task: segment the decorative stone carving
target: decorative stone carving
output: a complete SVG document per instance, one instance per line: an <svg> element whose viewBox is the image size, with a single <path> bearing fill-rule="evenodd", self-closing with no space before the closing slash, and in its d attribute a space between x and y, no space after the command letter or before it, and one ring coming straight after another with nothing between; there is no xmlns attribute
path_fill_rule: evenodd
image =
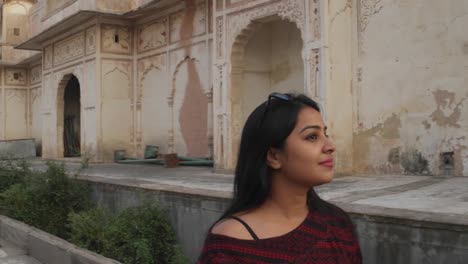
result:
<svg viewBox="0 0 468 264"><path fill-rule="evenodd" d="M206 96L208 100L208 103L212 103L213 101L213 93L212 88L210 91L205 93Z"/></svg>
<svg viewBox="0 0 468 264"><path fill-rule="evenodd" d="M42 70L41 65L40 65L33 67L31 70L31 84L35 84L40 83L42 75Z"/></svg>
<svg viewBox="0 0 468 264"><path fill-rule="evenodd" d="M31 90L31 103L32 105L35 104L36 100L40 99L41 97L41 88L34 88L32 89Z"/></svg>
<svg viewBox="0 0 468 264"><path fill-rule="evenodd" d="M319 40L321 38L321 34L320 25L321 27L320 18L320 7L319 0L312 0L314 1L310 1L310 25L312 40L315 41Z"/></svg>
<svg viewBox="0 0 468 264"><path fill-rule="evenodd" d="M223 69L224 65L217 65L217 73L215 85L216 83L218 86L216 89L217 92L218 90L218 107L221 107L223 102L222 103L223 93Z"/></svg>
<svg viewBox="0 0 468 264"><path fill-rule="evenodd" d="M103 76L105 77L110 74L111 74L116 71L119 71L125 75L128 79L128 83L131 84L132 82L132 63L131 61L123 60L119 60L105 59L107 60L103 60ZM133 95L132 87L129 87L128 92L129 90L129 97L131 102L133 102L134 98L134 93Z"/></svg>
<svg viewBox="0 0 468 264"><path fill-rule="evenodd" d="M319 90L318 92L319 84L319 79L320 59L320 49L315 49L311 50L309 55L308 60L310 72L309 74L310 78L310 88L309 88L311 92L315 97L319 96Z"/></svg>
<svg viewBox="0 0 468 264"><path fill-rule="evenodd" d="M173 97L167 97L168 106L171 108L173 107L174 99Z"/></svg>
<svg viewBox="0 0 468 264"><path fill-rule="evenodd" d="M49 46L47 46L44 50L44 67L46 70L52 68L53 64L53 46L51 45Z"/></svg>
<svg viewBox="0 0 468 264"><path fill-rule="evenodd" d="M219 159L223 159L224 153L224 149L223 147L225 143L224 140L224 127L223 116L224 115L220 114L218 115L217 116L217 126L218 130L217 137L219 149L218 147L217 151L218 149L218 153L216 153Z"/></svg>
<svg viewBox="0 0 468 264"><path fill-rule="evenodd" d="M131 43L132 35L129 26L107 25L103 25L101 30L102 38L102 48L104 52L116 53L131 54Z"/></svg>
<svg viewBox="0 0 468 264"><path fill-rule="evenodd" d="M235 40L235 39L251 22L253 20L276 14L282 18L291 22L294 22L301 31L302 35L304 35L303 28L304 30L305 16L305 0L284 0L263 7L259 7L228 16L228 25L226 29L228 39L227 45L231 47Z"/></svg>
<svg viewBox="0 0 468 264"><path fill-rule="evenodd" d="M136 138L135 138L137 145L137 149L141 149L142 148L143 132L141 131L137 131L136 134Z"/></svg>
<svg viewBox="0 0 468 264"><path fill-rule="evenodd" d="M381 5L382 0L361 0L359 1L360 5L360 9L359 7L360 12L359 17L360 30L361 32L365 31L366 28L369 22L370 17L373 15L378 13L383 8L382 3Z"/></svg>
<svg viewBox="0 0 468 264"><path fill-rule="evenodd" d="M27 90L23 89L6 89L6 100L8 101L15 97L16 97L23 101L26 100L26 94Z"/></svg>
<svg viewBox="0 0 468 264"><path fill-rule="evenodd" d="M167 44L167 19L163 18L147 24L141 25L138 29L138 52L142 52L160 47L161 47Z"/></svg>
<svg viewBox="0 0 468 264"><path fill-rule="evenodd" d="M170 18L170 39L172 43L182 40L186 39L206 33L207 16L206 11L206 4L205 0L197 0L195 4L195 10L190 11L184 10L171 15ZM184 21L186 18L188 12L194 12L193 17L192 25L183 25ZM188 26L192 26L192 30L186 32L184 31Z"/></svg>
<svg viewBox="0 0 468 264"><path fill-rule="evenodd" d="M54 45L54 65L60 64L71 60L75 59L84 55L84 34L81 33L65 40Z"/></svg>
<svg viewBox="0 0 468 264"><path fill-rule="evenodd" d="M224 22L222 17L218 17L216 20L216 49L217 59L222 58L223 51L223 47L224 39L223 41L224 33Z"/></svg>
<svg viewBox="0 0 468 264"><path fill-rule="evenodd" d="M140 85L139 86L137 98L137 103L141 103L143 93L142 90L142 85L147 74L150 70L154 68L162 70L166 68L166 55L164 54L160 54L162 55L152 56L138 61L138 80Z"/></svg>
<svg viewBox="0 0 468 264"><path fill-rule="evenodd" d="M173 153L174 151L174 131L173 129L169 129L168 132L168 153Z"/></svg>
<svg viewBox="0 0 468 264"><path fill-rule="evenodd" d="M159 55L146 58L139 60L138 65L138 72L140 76L144 76L149 69L153 68L157 68L161 69L166 67L166 55L162 54L163 55Z"/></svg>
<svg viewBox="0 0 468 264"><path fill-rule="evenodd" d="M95 28L91 28L86 31L86 54L90 54L95 52L96 48L96 30Z"/></svg>
<svg viewBox="0 0 468 264"><path fill-rule="evenodd" d="M5 73L5 84L8 85L15 85L26 86L27 84L27 73L26 69L12 68L6 68Z"/></svg>
<svg viewBox="0 0 468 264"><path fill-rule="evenodd" d="M279 6L278 11L278 15L282 18L296 23L298 27L302 29L305 21L305 4L304 0L284 0Z"/></svg>

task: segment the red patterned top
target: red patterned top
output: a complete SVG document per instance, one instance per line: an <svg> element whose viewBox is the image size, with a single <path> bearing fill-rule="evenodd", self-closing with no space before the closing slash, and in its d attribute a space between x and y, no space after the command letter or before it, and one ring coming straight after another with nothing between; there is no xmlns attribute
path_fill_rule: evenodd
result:
<svg viewBox="0 0 468 264"><path fill-rule="evenodd" d="M358 241L355 235L353 226L348 216L344 211L334 205L330 210L311 210L305 220L294 230L286 234L279 236L270 238L255 240L238 239L224 235L209 233L206 239L198 264L224 264L253 263L257 264L268 263L334 264L353 264L362 263L362 257Z"/></svg>

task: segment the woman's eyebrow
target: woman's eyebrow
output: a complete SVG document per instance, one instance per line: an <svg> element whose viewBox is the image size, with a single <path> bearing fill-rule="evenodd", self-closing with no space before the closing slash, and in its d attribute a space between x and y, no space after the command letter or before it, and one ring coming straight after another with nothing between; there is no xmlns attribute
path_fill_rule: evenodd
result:
<svg viewBox="0 0 468 264"><path fill-rule="evenodd" d="M310 125L305 127L299 132L301 133L306 130L309 129L316 129L321 130L322 128L321 126L317 125ZM327 130L327 126L325 126L324 128L325 132Z"/></svg>

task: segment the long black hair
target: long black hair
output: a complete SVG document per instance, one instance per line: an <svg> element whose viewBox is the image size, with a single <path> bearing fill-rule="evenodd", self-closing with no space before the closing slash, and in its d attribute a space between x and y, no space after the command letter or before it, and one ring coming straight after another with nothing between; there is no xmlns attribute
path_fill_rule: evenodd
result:
<svg viewBox="0 0 468 264"><path fill-rule="evenodd" d="M220 220L228 216L242 211L246 211L257 208L264 203L270 194L272 186L271 170L267 163L267 152L272 148L280 149L284 148L286 139L291 133L295 127L300 110L306 107L310 107L320 112L319 105L312 99L302 94L282 94L287 96L288 100L284 100L273 98L260 104L249 116L243 128L235 173L233 198L229 207L220 218ZM317 209L329 205L318 196L313 188L308 191L307 198L307 204L310 209Z"/></svg>

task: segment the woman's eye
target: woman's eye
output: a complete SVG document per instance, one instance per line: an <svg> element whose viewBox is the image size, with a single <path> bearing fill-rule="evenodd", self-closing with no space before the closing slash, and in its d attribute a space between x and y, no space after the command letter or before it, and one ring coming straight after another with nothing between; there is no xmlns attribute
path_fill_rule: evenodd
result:
<svg viewBox="0 0 468 264"><path fill-rule="evenodd" d="M308 137L307 135L307 140L316 140L317 139L317 135L309 135Z"/></svg>

